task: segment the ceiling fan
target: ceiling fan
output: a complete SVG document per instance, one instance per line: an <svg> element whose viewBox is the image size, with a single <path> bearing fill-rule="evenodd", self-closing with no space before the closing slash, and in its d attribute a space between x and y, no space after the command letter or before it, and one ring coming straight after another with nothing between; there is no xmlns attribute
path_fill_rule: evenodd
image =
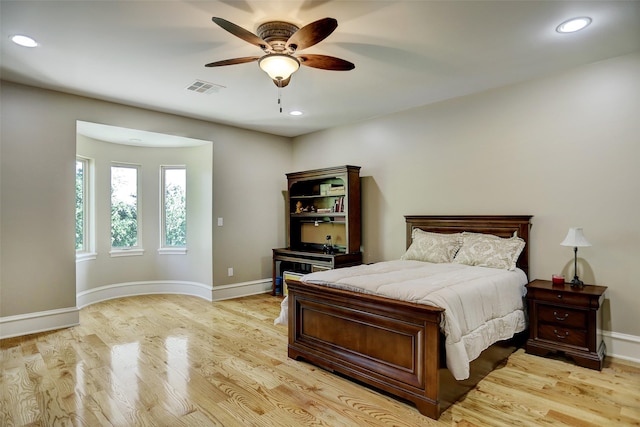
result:
<svg viewBox="0 0 640 427"><path fill-rule="evenodd" d="M207 67L214 67L232 65L258 61L260 68L265 71L279 88L286 87L289 83L292 75L301 65L328 70L346 71L354 69L355 65L348 61L331 56L314 54L298 54L297 52L312 46L327 38L337 27L337 20L332 18L326 18L318 20L300 28L290 23L279 21L271 21L258 26L257 35L239 26L221 18L213 17L212 21L230 33L262 49L266 55L260 56L243 57L212 62L205 65Z"/></svg>

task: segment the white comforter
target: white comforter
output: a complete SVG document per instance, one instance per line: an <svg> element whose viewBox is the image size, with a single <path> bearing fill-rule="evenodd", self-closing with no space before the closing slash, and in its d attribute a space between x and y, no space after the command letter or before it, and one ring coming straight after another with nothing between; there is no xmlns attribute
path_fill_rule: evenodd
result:
<svg viewBox="0 0 640 427"><path fill-rule="evenodd" d="M469 378L469 363L493 343L510 337L526 328L523 297L526 291L527 278L523 271L517 269L513 271L456 264L435 264L417 261L397 260L312 273L301 278L303 282L345 289L440 307L446 309L440 326L445 336L446 357L448 368L457 380Z"/></svg>

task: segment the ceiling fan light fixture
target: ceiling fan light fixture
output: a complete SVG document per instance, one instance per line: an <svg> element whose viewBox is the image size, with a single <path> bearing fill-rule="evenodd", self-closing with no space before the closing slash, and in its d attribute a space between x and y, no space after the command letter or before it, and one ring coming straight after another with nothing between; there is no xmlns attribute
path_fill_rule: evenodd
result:
<svg viewBox="0 0 640 427"><path fill-rule="evenodd" d="M300 66L300 62L295 57L285 54L274 53L263 56L259 61L260 68L268 74L271 79L276 80L287 80Z"/></svg>

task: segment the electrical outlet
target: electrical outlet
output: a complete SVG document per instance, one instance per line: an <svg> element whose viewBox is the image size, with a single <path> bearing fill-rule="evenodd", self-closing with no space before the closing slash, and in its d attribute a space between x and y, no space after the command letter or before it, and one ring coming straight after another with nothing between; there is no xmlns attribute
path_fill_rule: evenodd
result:
<svg viewBox="0 0 640 427"><path fill-rule="evenodd" d="M228 270L228 276L230 277L234 275L234 272L232 267L229 267Z"/></svg>
<svg viewBox="0 0 640 427"><path fill-rule="evenodd" d="M218 217L217 221L217 225L219 226L223 226L223 219L222 217Z"/></svg>

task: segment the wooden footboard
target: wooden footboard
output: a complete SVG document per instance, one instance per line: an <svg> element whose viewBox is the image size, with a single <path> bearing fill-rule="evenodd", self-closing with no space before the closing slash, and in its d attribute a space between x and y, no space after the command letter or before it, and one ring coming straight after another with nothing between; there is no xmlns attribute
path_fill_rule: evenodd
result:
<svg viewBox="0 0 640 427"><path fill-rule="evenodd" d="M295 359L303 359L325 369L337 372L415 404L420 413L436 420L443 412L467 393L484 377L507 359L526 339L526 331L510 340L497 343L487 349L470 364L470 376L467 380L456 381L446 366L444 351L444 337L439 329L440 317L444 310L440 308L405 302L288 280L289 306L288 357Z"/></svg>
<svg viewBox="0 0 640 427"><path fill-rule="evenodd" d="M302 358L325 369L336 371L414 403L421 413L435 419L440 415L439 379L438 375L441 339L439 328L441 314L444 310L440 308L398 301L375 296L359 294L355 299L352 292L296 282L288 280L289 302L289 333L288 356L295 359Z"/></svg>

